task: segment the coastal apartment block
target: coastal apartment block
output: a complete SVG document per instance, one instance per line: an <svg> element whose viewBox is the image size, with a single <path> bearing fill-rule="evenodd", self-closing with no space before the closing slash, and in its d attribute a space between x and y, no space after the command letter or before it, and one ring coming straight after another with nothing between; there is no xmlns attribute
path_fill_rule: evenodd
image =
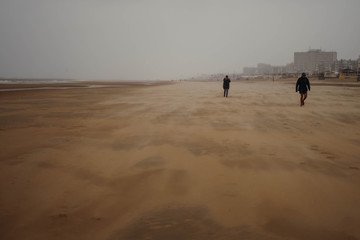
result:
<svg viewBox="0 0 360 240"><path fill-rule="evenodd" d="M319 49L313 49L315 50L310 50L306 52L295 52L294 55L294 70L297 72L306 72L311 74L317 72L328 72L335 71L336 64L337 58L337 52L325 52Z"/></svg>

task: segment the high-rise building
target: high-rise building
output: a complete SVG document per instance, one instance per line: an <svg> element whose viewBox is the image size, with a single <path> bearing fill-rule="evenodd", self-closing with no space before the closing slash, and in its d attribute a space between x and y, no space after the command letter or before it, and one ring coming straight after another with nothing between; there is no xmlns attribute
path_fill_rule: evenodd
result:
<svg viewBox="0 0 360 240"><path fill-rule="evenodd" d="M306 52L295 52L294 55L294 70L299 73L302 72L312 73L319 72L330 72L335 70L335 65L337 58L337 52L323 52L323 51L319 49L314 49L316 50L310 50Z"/></svg>

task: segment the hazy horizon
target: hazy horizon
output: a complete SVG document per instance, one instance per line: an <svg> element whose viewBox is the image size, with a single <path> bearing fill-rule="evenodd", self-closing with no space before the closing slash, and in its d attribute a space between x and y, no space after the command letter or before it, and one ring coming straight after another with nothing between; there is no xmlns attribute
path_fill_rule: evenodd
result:
<svg viewBox="0 0 360 240"><path fill-rule="evenodd" d="M333 0L295 1L276 0L271 2L263 0L187 1L174 1L156 0L152 1L78 0L65 0L61 1L49 0L0 0L0 78L42 78L65 79L167 80L192 77L201 74L226 73L241 73L244 67L251 67L261 63L276 65L283 65L293 62L293 52L321 49L325 51L336 51L339 59L357 59L360 54L360 34L358 27L360 20L360 0L350 0L342 2Z"/></svg>

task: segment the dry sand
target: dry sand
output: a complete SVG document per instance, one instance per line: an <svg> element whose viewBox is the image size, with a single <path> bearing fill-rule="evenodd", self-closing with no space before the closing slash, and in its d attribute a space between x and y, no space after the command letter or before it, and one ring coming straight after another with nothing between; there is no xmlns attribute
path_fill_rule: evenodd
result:
<svg viewBox="0 0 360 240"><path fill-rule="evenodd" d="M108 240L127 239L152 239L156 240L181 239L360 239L360 89L358 84L339 85L313 81L313 87L304 107L299 107L299 96L295 91L295 80L288 82L232 81L229 98L222 98L222 82L180 82L147 86L140 85L105 88L0 92L0 239L47 239L104 239Z"/></svg>

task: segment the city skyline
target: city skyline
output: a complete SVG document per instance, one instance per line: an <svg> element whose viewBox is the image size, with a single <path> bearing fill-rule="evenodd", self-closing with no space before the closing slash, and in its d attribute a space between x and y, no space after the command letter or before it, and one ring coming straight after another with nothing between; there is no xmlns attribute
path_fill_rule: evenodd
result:
<svg viewBox="0 0 360 240"><path fill-rule="evenodd" d="M335 73L341 71L345 69L349 69L358 72L360 67L360 56L355 59L337 59L338 53L335 51L323 51L320 49L309 49L308 51L300 52L294 52L293 55L294 56L293 61L284 65L280 65L274 66L270 64L264 63L258 63L256 67L247 66L243 68L242 75L255 75L278 74L286 74L284 73L292 74L305 72L310 74L314 73L316 74L320 73L329 72Z"/></svg>

